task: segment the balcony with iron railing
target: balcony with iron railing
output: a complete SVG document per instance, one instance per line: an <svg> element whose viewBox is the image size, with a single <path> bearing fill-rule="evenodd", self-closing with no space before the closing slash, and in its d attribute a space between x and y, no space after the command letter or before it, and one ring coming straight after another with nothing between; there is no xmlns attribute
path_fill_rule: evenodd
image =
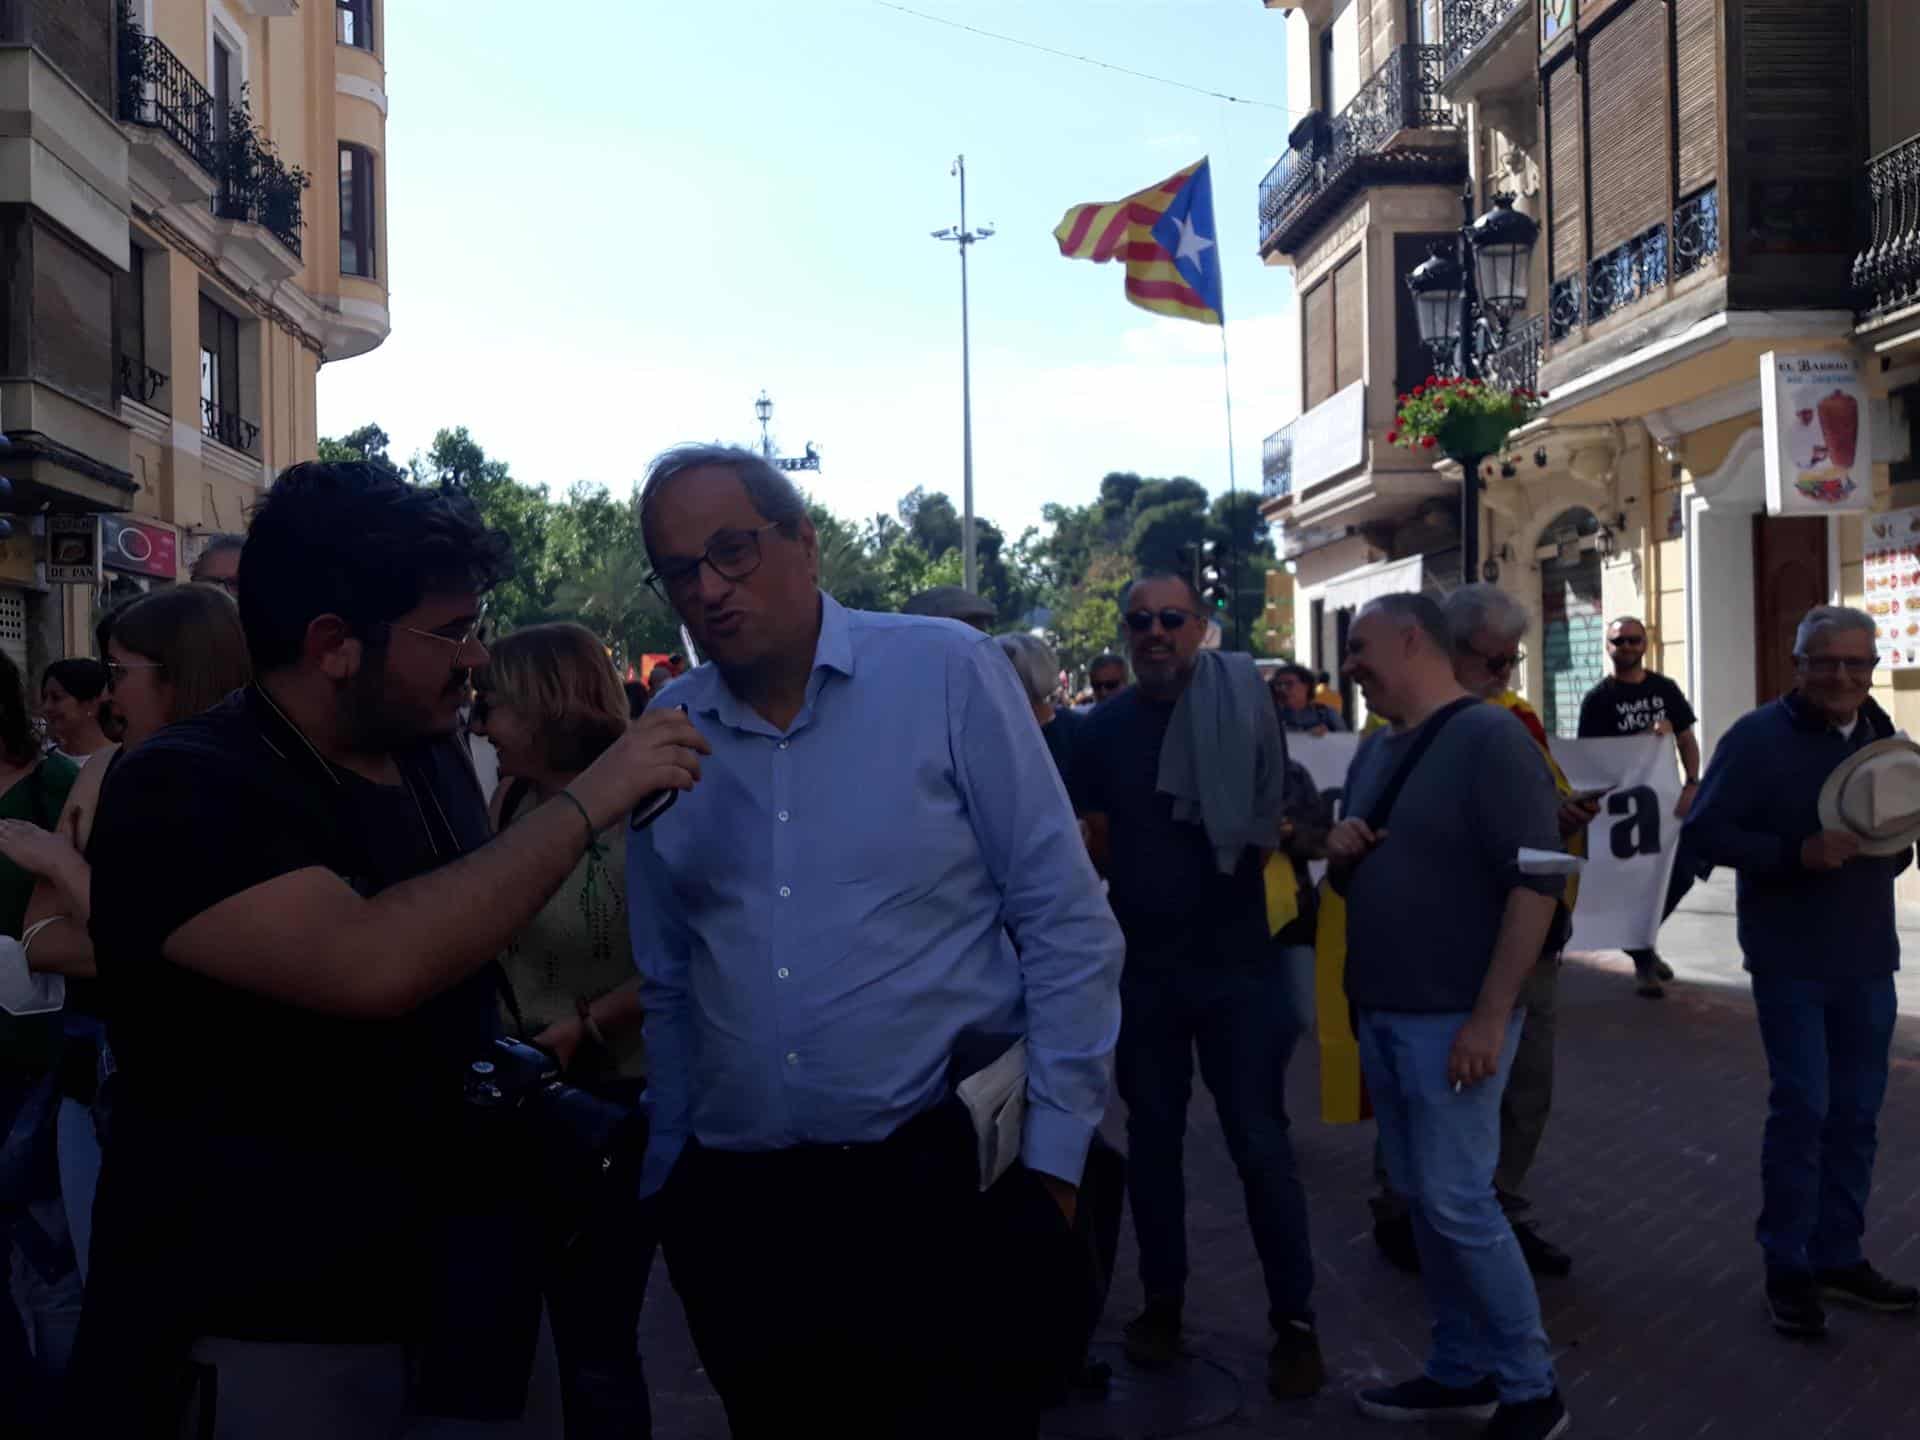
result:
<svg viewBox="0 0 1920 1440"><path fill-rule="evenodd" d="M1867 163L1866 172L1872 215L1870 242L1853 263L1853 282L1858 294L1859 319L1864 329L1920 304L1920 135L1885 150Z"/></svg>
<svg viewBox="0 0 1920 1440"><path fill-rule="evenodd" d="M1268 502L1290 500L1292 493L1292 439L1293 423L1289 424L1265 438L1262 457L1263 499Z"/></svg>
<svg viewBox="0 0 1920 1440"><path fill-rule="evenodd" d="M119 63L119 117L124 123L157 131L168 139L211 178L218 178L213 129L214 98L170 49L153 36L143 34L124 12L118 35Z"/></svg>
<svg viewBox="0 0 1920 1440"><path fill-rule="evenodd" d="M1546 315L1537 314L1516 320L1500 343L1489 343L1478 355L1477 366L1480 379L1511 389L1539 390L1539 374L1546 336Z"/></svg>
<svg viewBox="0 0 1920 1440"><path fill-rule="evenodd" d="M118 363L120 395L150 407L161 390L168 384L169 376L152 366L139 362L131 355L121 355Z"/></svg>
<svg viewBox="0 0 1920 1440"><path fill-rule="evenodd" d="M1551 284L1548 309L1548 340L1555 345L1581 339L1581 332L1648 298L1671 296L1674 287L1707 268L1721 252L1723 242L1718 185L1710 185L1684 198L1671 216L1591 260L1580 274L1563 276Z"/></svg>
<svg viewBox="0 0 1920 1440"><path fill-rule="evenodd" d="M302 194L308 182L304 172L281 161L269 143L262 140L241 109L235 109L228 128L215 210L222 219L261 226L297 258L301 255Z"/></svg>
<svg viewBox="0 0 1920 1440"><path fill-rule="evenodd" d="M202 434L232 449L251 455L255 454L261 427L211 400L203 399L201 403L203 415Z"/></svg>
<svg viewBox="0 0 1920 1440"><path fill-rule="evenodd" d="M1259 199L1260 247L1263 256L1294 253L1358 191L1373 184L1460 184L1468 174L1465 142L1454 111L1439 93L1445 51L1439 46L1404 44L1398 47L1338 115L1330 118L1314 110L1289 136L1289 149L1261 183Z"/></svg>
<svg viewBox="0 0 1920 1440"><path fill-rule="evenodd" d="M1450 99L1459 100L1467 89L1479 89L1476 78L1512 47L1512 58L1501 60L1499 82L1502 88L1524 77L1537 82L1537 50L1531 21L1535 8L1531 0L1444 0L1442 15L1443 64L1441 89Z"/></svg>

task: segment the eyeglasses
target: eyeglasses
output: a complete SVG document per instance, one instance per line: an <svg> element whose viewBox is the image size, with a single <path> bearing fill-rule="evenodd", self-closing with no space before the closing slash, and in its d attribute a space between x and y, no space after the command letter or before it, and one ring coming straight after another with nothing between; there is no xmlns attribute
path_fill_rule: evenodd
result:
<svg viewBox="0 0 1920 1440"><path fill-rule="evenodd" d="M1852 679L1870 678L1879 661L1878 654L1864 658L1824 656L1816 657L1798 657L1800 664L1812 675L1824 678L1834 678L1844 671Z"/></svg>
<svg viewBox="0 0 1920 1440"><path fill-rule="evenodd" d="M649 588L662 602L671 603L675 593L683 594L695 583L702 563L707 565L723 579L735 582L744 581L758 569L762 561L761 536L782 522L772 521L753 530L725 530L717 533L699 556L669 558L658 563L645 580Z"/></svg>
<svg viewBox="0 0 1920 1440"><path fill-rule="evenodd" d="M1124 617L1125 623L1134 633L1143 634L1149 631L1157 618L1162 629L1169 633L1178 631L1190 620L1198 621L1200 617L1194 613L1172 608L1166 608L1156 611L1141 610L1128 612Z"/></svg>
<svg viewBox="0 0 1920 1440"><path fill-rule="evenodd" d="M1094 681L1090 683L1090 689L1095 696L1103 696L1118 692L1124 688L1126 683L1124 679L1115 679L1106 681Z"/></svg>
<svg viewBox="0 0 1920 1440"><path fill-rule="evenodd" d="M1618 647L1645 647L1647 638L1642 634L1624 634L1609 639L1607 642L1609 646Z"/></svg>
<svg viewBox="0 0 1920 1440"><path fill-rule="evenodd" d="M167 668L162 662L144 662L126 663L109 659L104 662L104 667L107 673L107 683L110 690L116 688L129 672L139 670L155 670Z"/></svg>
<svg viewBox="0 0 1920 1440"><path fill-rule="evenodd" d="M404 631L452 647L452 659L457 661L461 653L474 643L486 645L487 604L483 602L477 615L462 634L454 636L388 621L389 629Z"/></svg>
<svg viewBox="0 0 1920 1440"><path fill-rule="evenodd" d="M1462 652L1481 661L1490 675L1501 675L1509 672L1524 661L1525 653L1523 647L1517 647L1511 653L1499 654L1489 656L1475 650L1470 646L1462 646Z"/></svg>

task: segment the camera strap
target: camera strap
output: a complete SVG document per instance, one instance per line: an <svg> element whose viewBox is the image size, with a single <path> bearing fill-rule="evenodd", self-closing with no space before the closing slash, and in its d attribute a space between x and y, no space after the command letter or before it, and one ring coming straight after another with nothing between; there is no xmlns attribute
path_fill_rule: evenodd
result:
<svg viewBox="0 0 1920 1440"><path fill-rule="evenodd" d="M1368 827L1376 831L1385 827L1400 794L1412 773L1447 723L1462 711L1482 702L1472 697L1463 697L1436 712L1425 721L1413 738L1410 748L1365 819Z"/></svg>

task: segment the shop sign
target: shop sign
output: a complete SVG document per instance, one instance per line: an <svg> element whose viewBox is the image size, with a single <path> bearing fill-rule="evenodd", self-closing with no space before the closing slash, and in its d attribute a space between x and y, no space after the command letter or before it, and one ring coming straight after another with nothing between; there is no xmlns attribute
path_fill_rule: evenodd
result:
<svg viewBox="0 0 1920 1440"><path fill-rule="evenodd" d="M99 577L98 525L94 515L48 515L48 553L47 576L49 584L95 584Z"/></svg>
<svg viewBox="0 0 1920 1440"><path fill-rule="evenodd" d="M1881 666L1898 670L1920 668L1920 508L1910 508L1870 515L1863 525L1863 608L1876 620Z"/></svg>
<svg viewBox="0 0 1920 1440"><path fill-rule="evenodd" d="M1362 466L1366 459L1365 402L1366 381L1356 381L1301 415L1290 428L1293 444L1292 493L1297 499L1310 487Z"/></svg>
<svg viewBox="0 0 1920 1440"><path fill-rule="evenodd" d="M101 551L103 564L112 569L172 581L178 576L178 536L172 529L112 515L103 515L101 519Z"/></svg>
<svg viewBox="0 0 1920 1440"><path fill-rule="evenodd" d="M0 582L25 587L36 585L37 538L32 529L32 522L28 517L19 516L12 519L12 533L0 541Z"/></svg>
<svg viewBox="0 0 1920 1440"><path fill-rule="evenodd" d="M1768 513L1776 517L1866 513L1872 505L1872 448L1868 418L1868 398L1856 355L1847 351L1822 351L1799 354L1768 352L1760 358Z"/></svg>

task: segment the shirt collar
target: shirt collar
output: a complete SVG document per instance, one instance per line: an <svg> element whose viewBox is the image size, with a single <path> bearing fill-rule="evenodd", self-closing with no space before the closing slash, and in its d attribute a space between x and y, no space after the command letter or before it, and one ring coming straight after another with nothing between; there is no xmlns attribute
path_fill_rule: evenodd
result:
<svg viewBox="0 0 1920 1440"><path fill-rule="evenodd" d="M824 591L817 591L821 606L821 624L804 703L787 734L797 732L810 722L815 701L830 671L851 678L855 672L850 612ZM732 729L771 736L781 734L761 714L735 696L716 667L706 664L692 673L704 686L687 697L686 704L692 712L710 714Z"/></svg>

